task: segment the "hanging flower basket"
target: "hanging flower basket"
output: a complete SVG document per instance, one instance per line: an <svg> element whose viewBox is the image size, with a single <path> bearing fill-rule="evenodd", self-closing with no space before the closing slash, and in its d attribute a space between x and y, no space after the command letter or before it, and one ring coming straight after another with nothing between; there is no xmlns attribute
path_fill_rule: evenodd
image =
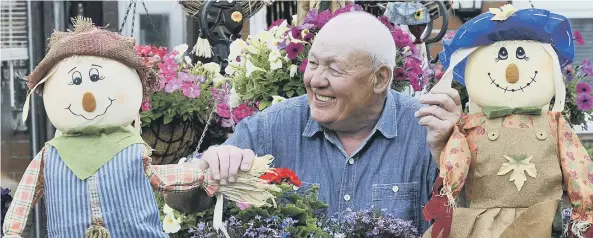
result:
<svg viewBox="0 0 593 238"><path fill-rule="evenodd" d="M153 122L149 126L142 128L142 136L146 143L154 150L151 155L154 164L172 164L177 163L179 159L191 153L193 150L192 146L196 141L201 133L201 129L197 123L190 121L175 120L167 124L162 123L162 119Z"/></svg>
<svg viewBox="0 0 593 238"><path fill-rule="evenodd" d="M238 3L242 4L242 8L241 12L244 18L249 18L260 10L267 5L270 5L272 1L268 0L265 1L261 0L249 0L247 1L238 1ZM207 1L205 0L183 0L178 2L182 7L188 16L196 18L199 18L199 15L197 15L202 7L204 6Z"/></svg>

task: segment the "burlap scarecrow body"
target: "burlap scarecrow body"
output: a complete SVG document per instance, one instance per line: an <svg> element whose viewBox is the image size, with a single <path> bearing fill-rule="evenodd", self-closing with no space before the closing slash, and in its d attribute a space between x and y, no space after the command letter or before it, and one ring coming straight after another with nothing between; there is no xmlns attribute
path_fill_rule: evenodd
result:
<svg viewBox="0 0 593 238"><path fill-rule="evenodd" d="M593 217L593 163L573 130L561 114L564 108L565 88L560 68L572 62L574 55L574 47L569 20L563 16L545 10L532 8L517 11L510 4L475 17L462 26L451 41L444 42L445 50L439 57L447 70L443 78L435 87L450 87L453 79L467 87L470 103L470 114L458 123L439 159L440 175L434 187L433 197L423 210L426 220L435 219L433 224L423 237L550 237L553 221L563 194L563 182L567 188L573 211L569 233L577 237L591 237ZM464 188L467 205L456 204ZM554 106L550 112L550 102L554 96Z"/></svg>
<svg viewBox="0 0 593 238"><path fill-rule="evenodd" d="M21 237L31 208L44 196L46 202L49 237L141 237L145 238L168 237L163 228L154 192L180 192L203 188L209 195L233 193L229 198L237 200L235 194L250 195L254 189L258 196L243 196L252 199L247 201L258 206L269 205L265 202L272 197L267 191L275 188L257 180L258 175L267 171L270 158L258 158L251 171L240 173L238 180L248 182L220 187L207 170L201 170L197 164L152 165L149 147L140 136L139 113L142 101L157 87L157 78L136 53L134 39L95 27L89 19L78 18L73 21L75 28L70 32L56 32L52 35L46 57L27 78L30 91L23 112L28 112L29 95L33 92L42 93L45 109L51 122L61 134L48 142L30 163L16 191L14 199L6 215L3 230L6 237Z"/></svg>

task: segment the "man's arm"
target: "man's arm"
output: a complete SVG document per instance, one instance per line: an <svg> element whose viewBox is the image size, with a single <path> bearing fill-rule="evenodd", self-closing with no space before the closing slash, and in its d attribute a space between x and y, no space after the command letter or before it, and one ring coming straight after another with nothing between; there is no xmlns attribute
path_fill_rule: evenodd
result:
<svg viewBox="0 0 593 238"><path fill-rule="evenodd" d="M164 195L166 203L172 208L178 211L186 213L192 213L204 211L214 206L216 201L215 197L210 197L202 188L188 192L174 193L165 193ZM242 120L235 128L233 135L222 144L225 145L234 146L243 149L256 150L255 145L257 132L258 122L257 116L252 116ZM201 153L198 157L191 162L198 162L204 153ZM209 150L220 145L210 146Z"/></svg>

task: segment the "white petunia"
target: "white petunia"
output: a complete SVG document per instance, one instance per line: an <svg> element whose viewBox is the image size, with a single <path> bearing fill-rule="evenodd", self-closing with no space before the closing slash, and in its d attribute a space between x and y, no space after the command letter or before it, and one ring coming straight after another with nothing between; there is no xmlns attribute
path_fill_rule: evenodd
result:
<svg viewBox="0 0 593 238"><path fill-rule="evenodd" d="M229 54L228 58L230 61L234 61L240 55L244 49L248 47L248 45L245 41L240 38L231 43L229 47Z"/></svg>
<svg viewBox="0 0 593 238"><path fill-rule="evenodd" d="M192 66L192 62L190 57L189 56L185 56L184 59L186 64L190 66Z"/></svg>
<svg viewBox="0 0 593 238"><path fill-rule="evenodd" d="M183 57L188 48L188 45L186 44L180 44L182 45L175 46L173 49L173 51L177 51L179 53L176 57L177 62L181 62L182 61L184 57Z"/></svg>
<svg viewBox="0 0 593 238"><path fill-rule="evenodd" d="M286 100L286 98L279 96L272 96L273 100L272 101L272 105L278 103L282 102L282 101Z"/></svg>
<svg viewBox="0 0 593 238"><path fill-rule="evenodd" d="M292 25L295 26L296 26L298 22L297 23L298 17L298 15L296 14L294 15L292 15Z"/></svg>
<svg viewBox="0 0 593 238"><path fill-rule="evenodd" d="M254 65L253 64L251 61L247 60L246 61L245 65L246 71L246 76L249 77L254 71L261 70L263 71L264 70Z"/></svg>
<svg viewBox="0 0 593 238"><path fill-rule="evenodd" d="M163 208L163 212L166 214L173 214L173 210L174 211L171 207L166 204L164 204Z"/></svg>
<svg viewBox="0 0 593 238"><path fill-rule="evenodd" d="M298 69L297 65L293 65L295 64L291 65L289 69L290 75L290 77L294 77L296 74Z"/></svg>
<svg viewBox="0 0 593 238"><path fill-rule="evenodd" d="M177 233L181 228L180 222L175 218L173 214L167 214L164 219L163 222L163 231L165 231L167 233Z"/></svg>
<svg viewBox="0 0 593 238"><path fill-rule="evenodd" d="M214 84L218 84L224 82L225 78L226 79L222 74L218 73L216 73L214 78L212 80Z"/></svg>
<svg viewBox="0 0 593 238"><path fill-rule="evenodd" d="M229 93L229 104L230 108L234 108L238 107L240 103L240 99L238 93L234 90L236 89L232 88L231 89Z"/></svg>
<svg viewBox="0 0 593 238"><path fill-rule="evenodd" d="M268 60L271 62L276 61L282 58L282 56L280 52L281 51L275 50L274 50L270 52Z"/></svg>
<svg viewBox="0 0 593 238"><path fill-rule="evenodd" d="M221 69L220 65L214 62L210 62L203 65L202 67L209 72L213 73L214 74L219 74Z"/></svg>
<svg viewBox="0 0 593 238"><path fill-rule="evenodd" d="M282 68L282 61L279 59L275 60L277 61L271 61L270 64L270 69L273 70L279 69Z"/></svg>

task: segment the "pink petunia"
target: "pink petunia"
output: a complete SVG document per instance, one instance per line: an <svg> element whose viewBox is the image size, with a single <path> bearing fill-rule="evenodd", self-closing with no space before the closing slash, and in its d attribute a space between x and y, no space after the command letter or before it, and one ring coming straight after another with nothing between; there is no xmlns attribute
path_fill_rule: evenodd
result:
<svg viewBox="0 0 593 238"><path fill-rule="evenodd" d="M191 75L185 72L179 72L178 75L178 79L179 79L184 82L192 82L196 81L197 77Z"/></svg>
<svg viewBox="0 0 593 238"><path fill-rule="evenodd" d="M406 74L403 68L399 67L401 68L397 68L394 72L394 79L398 81L401 81L406 80L407 75Z"/></svg>
<svg viewBox="0 0 593 238"><path fill-rule="evenodd" d="M250 203L244 202L237 202L236 205L240 210L244 210L250 207L251 205Z"/></svg>
<svg viewBox="0 0 593 238"><path fill-rule="evenodd" d="M225 128L229 128L233 126L233 124L234 124L232 120L229 119L231 118L222 118L220 121L220 126Z"/></svg>
<svg viewBox="0 0 593 238"><path fill-rule="evenodd" d="M300 66L299 67L299 71L302 73L304 73L306 69L308 63L308 59L305 58L302 62Z"/></svg>
<svg viewBox="0 0 593 238"><path fill-rule="evenodd" d="M163 78L165 82L168 82L174 79L175 77L176 76L174 71L166 70L162 71L161 74L162 80Z"/></svg>
<svg viewBox="0 0 593 238"><path fill-rule="evenodd" d="M234 118L237 123L241 121L243 119L247 117L252 115L254 112L254 110L250 107L244 104L240 104L240 105L233 109L233 114Z"/></svg>
<svg viewBox="0 0 593 238"><path fill-rule="evenodd" d="M419 75L412 72L408 72L408 74L410 82L411 85L415 92L416 91L420 91L422 90L422 86L420 82L420 77Z"/></svg>
<svg viewBox="0 0 593 238"><path fill-rule="evenodd" d="M400 29L396 29L392 34L393 40L394 38L395 43L398 48L402 48L411 44L411 40L408 34L402 30Z"/></svg>
<svg viewBox="0 0 593 238"><path fill-rule="evenodd" d="M297 58L298 55L304 50L304 46L302 44L294 43L291 42L286 48L287 55L289 59L293 60Z"/></svg>
<svg viewBox="0 0 593 238"><path fill-rule="evenodd" d="M583 59L580 66L583 71L589 75L593 75L593 67L591 63L588 59Z"/></svg>
<svg viewBox="0 0 593 238"><path fill-rule="evenodd" d="M183 83L184 82L177 78L175 78L167 82L165 88L165 92L170 93L174 92L180 89Z"/></svg>
<svg viewBox="0 0 593 238"><path fill-rule="evenodd" d="M200 95L200 87L194 83L192 82L185 82L181 87L183 93L186 97L193 98L198 98Z"/></svg>
<svg viewBox="0 0 593 238"><path fill-rule="evenodd" d="M230 118L230 110L228 104L217 104L216 107L216 111L219 116L223 118Z"/></svg>
<svg viewBox="0 0 593 238"><path fill-rule="evenodd" d="M585 42L582 35L580 31L576 30L573 33L574 41L579 45L585 45Z"/></svg>
<svg viewBox="0 0 593 238"><path fill-rule="evenodd" d="M145 100L142 102L141 109L143 111L147 111L151 109L151 101L149 100Z"/></svg>
<svg viewBox="0 0 593 238"><path fill-rule="evenodd" d="M302 30L298 29L300 28L294 27L292 28L291 28L290 32L291 36L295 39L301 40L302 38L302 33L301 35Z"/></svg>
<svg viewBox="0 0 593 238"><path fill-rule="evenodd" d="M590 94L591 92L591 87L588 83L584 82L579 82L576 87L576 90L577 94L584 93Z"/></svg>
<svg viewBox="0 0 593 238"><path fill-rule="evenodd" d="M589 95L591 94L584 93L582 93L578 95L576 101L577 105L580 110L587 111L591 110L593 107L593 96Z"/></svg>

